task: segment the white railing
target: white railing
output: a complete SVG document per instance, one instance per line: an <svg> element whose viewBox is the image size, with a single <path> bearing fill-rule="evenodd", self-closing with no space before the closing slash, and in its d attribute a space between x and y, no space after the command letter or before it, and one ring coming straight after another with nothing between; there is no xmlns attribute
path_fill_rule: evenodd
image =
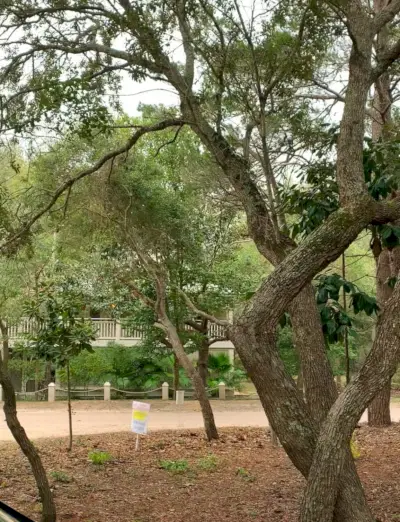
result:
<svg viewBox="0 0 400 522"><path fill-rule="evenodd" d="M108 318L92 318L90 320L94 327L96 334L97 341L118 341L122 339L125 340L140 340L144 338L145 332L143 329L132 327L123 327L119 321ZM23 318L18 325L10 325L8 332L10 341L24 336L24 334L33 333L37 324L28 318ZM209 336L215 338L221 338L225 337L225 327L213 323L209 323ZM187 328L190 330L193 328L189 327Z"/></svg>
<svg viewBox="0 0 400 522"><path fill-rule="evenodd" d="M208 329L208 333L209 337L216 338L222 338L226 337L226 329L224 326L217 324L213 323L209 323Z"/></svg>
<svg viewBox="0 0 400 522"><path fill-rule="evenodd" d="M116 338L117 322L112 319L91 319L93 325L98 339L108 339L112 340Z"/></svg>

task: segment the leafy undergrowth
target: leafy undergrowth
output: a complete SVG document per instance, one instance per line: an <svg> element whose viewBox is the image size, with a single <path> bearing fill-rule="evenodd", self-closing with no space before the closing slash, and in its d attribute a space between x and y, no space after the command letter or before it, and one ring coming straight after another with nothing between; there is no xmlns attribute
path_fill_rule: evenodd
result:
<svg viewBox="0 0 400 522"><path fill-rule="evenodd" d="M208 445L200 431L158 432L141 439L140 452L135 452L135 436L128 434L111 434L76 438L72 453L66 452L66 441L59 439L42 441L38 443L54 492L59 512L59 522L213 522L217 521L242 522L295 522L303 481L281 449L272 448L264 429L223 429L220 441ZM382 430L365 428L357 430L355 435L361 456L357 461L358 470L366 488L368 498L375 513L381 522L392 522L400 519L400 477L398 463L400 444L400 426ZM16 507L36 521L40 516L40 508L28 464L14 445L3 443L0 447L0 498ZM113 456L100 466L96 466L87 458L91 452Z"/></svg>

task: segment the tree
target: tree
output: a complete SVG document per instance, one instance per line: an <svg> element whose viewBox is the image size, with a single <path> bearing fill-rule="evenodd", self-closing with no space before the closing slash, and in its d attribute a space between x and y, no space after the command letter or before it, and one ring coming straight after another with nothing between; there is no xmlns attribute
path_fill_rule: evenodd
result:
<svg viewBox="0 0 400 522"><path fill-rule="evenodd" d="M82 308L82 296L77 290L73 281L66 281L58 284L43 282L36 299L27 304L26 310L30 318L37 322L37 331L33 334L28 336L28 341L36 353L37 358L47 360L55 364L59 367L65 367L67 373L68 395L69 439L68 451L71 451L73 442L71 392L70 365L71 358L78 355L84 350L92 351L91 342L95 337L92 325L80 316Z"/></svg>
<svg viewBox="0 0 400 522"><path fill-rule="evenodd" d="M59 108L66 91L77 118L82 115L80 102L91 85L98 96L102 93L103 81L97 90L94 81L118 70L128 70L138 79L147 75L169 83L180 96L180 119L169 119L136 130L124 147L109 153L88 169L78 172L59 187L48 203L29 219L23 231L50 208L62 193L78 180L96 171L107 161L131 148L143 134L173 125L187 124L197 134L228 180L245 210L250 234L259 249L276 267L236 317L229 334L254 382L269 419L292 461L308 480L301 512L301 522L340 520L372 521L349 451L350 437L361 413L395 371L399 357L396 339L398 297L400 289L396 287L381 316L374 345L364 365L335 403L336 391L325 349L320 322L310 282L314 276L339 256L367 225L390 223L397 219L400 212L397 198L374 200L368 193L364 178L363 158L366 106L370 85L388 69L400 54L400 45L396 40L389 49L371 58L375 36L399 14L400 2L393 1L373 16L360 0L346 2L296 3L293 8L283 3L260 24L255 23L258 13L246 20L237 2L182 1L149 5L145 2L130 3L120 0L113 11L94 1L81 5L78 1L60 7L28 1L16 9L6 4L3 9L10 32L16 26L25 34L17 44L7 41L5 45L16 50L3 70L3 78L13 95L4 104L9 126L22 126L26 113L30 122ZM340 206L317 230L297 246L285 233L266 136L267 114L273 113L288 83L297 87L310 78L329 44L345 30L350 35L349 74L337 150L336 173ZM276 326L287 308L291 312L296 344L301 355L308 409L292 380L285 371L276 351ZM240 137L245 137L243 155L239 152L226 117L235 112L246 122ZM54 71L59 71L59 59L67 60L72 55L80 55L82 68L71 67L69 77L54 81ZM184 64L177 64L168 51L168 45L178 29L183 43ZM15 84L26 75L10 74L28 62L33 54L35 58L34 73L24 85ZM22 107L26 91L40 98L45 91L47 96L44 103ZM205 79L198 91L194 82L196 66ZM278 66L289 53L292 58L287 69ZM161 294L166 295L162 276L157 282ZM282 120L275 135L284 133L286 121ZM129 42L123 49L111 45L117 41ZM259 160L255 165L252 158L259 144ZM260 171L264 177L265 192L258 182ZM270 41L274 44L269 54L263 51ZM31 34L38 31L44 38L39 41ZM284 101L289 104L293 90ZM285 103L278 109L285 112Z"/></svg>

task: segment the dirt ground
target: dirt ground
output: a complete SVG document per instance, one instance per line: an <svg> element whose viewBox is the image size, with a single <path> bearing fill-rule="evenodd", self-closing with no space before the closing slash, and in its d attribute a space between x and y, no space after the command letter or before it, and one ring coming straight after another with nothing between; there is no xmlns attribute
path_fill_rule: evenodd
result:
<svg viewBox="0 0 400 522"><path fill-rule="evenodd" d="M272 448L265 428L229 428L221 430L221 440L208 445L200 430L155 432L142 439L140 452L135 453L135 436L126 433L77 437L72 453L66 452L66 439L40 440L38 444L46 467L50 474L61 522L213 522L218 521L241 522L295 522L303 480L293 467L282 449ZM372 429L363 427L355 432L361 453L357 466L373 510L381 522L392 522L400 520L400 475L398 463L400 447L400 425L395 425L388 429ZM14 444L0 443L0 498L16 507L35 520L39 519L39 505L33 481L30 477L29 466ZM113 458L110 462L97 466L88 460L88 453L94 451L108 451ZM185 468L179 472L165 468Z"/></svg>

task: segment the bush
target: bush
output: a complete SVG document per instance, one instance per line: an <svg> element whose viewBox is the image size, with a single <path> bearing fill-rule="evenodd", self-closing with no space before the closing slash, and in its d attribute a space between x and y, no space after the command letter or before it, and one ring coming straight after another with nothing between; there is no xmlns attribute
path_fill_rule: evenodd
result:
<svg viewBox="0 0 400 522"><path fill-rule="evenodd" d="M88 458L91 463L95 465L103 465L111 461L113 458L111 454L107 452L97 451L93 451L88 454Z"/></svg>

